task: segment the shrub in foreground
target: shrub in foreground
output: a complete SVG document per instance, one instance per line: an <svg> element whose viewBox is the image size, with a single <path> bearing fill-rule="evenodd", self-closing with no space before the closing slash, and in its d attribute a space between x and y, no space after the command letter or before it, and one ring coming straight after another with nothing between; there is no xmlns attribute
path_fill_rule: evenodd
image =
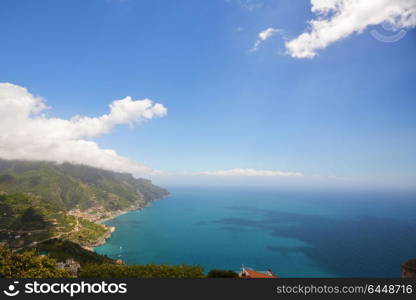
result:
<svg viewBox="0 0 416 300"><path fill-rule="evenodd" d="M93 263L97 264L102 263L106 263L110 264L114 261L107 257L85 249L79 245L70 241L57 239L52 239L36 245L38 252L46 251L49 257L57 260L58 261L64 261L71 258L77 261L82 265L88 263Z"/></svg>
<svg viewBox="0 0 416 300"><path fill-rule="evenodd" d="M85 278L201 278L205 277L203 272L203 268L199 266L177 265L172 266L168 265L157 265L153 264L145 265L125 265L103 264L87 264L82 266L78 274L78 277Z"/></svg>
<svg viewBox="0 0 416 300"><path fill-rule="evenodd" d="M207 276L209 278L238 278L238 274L235 272L231 270L222 270L214 269L209 272Z"/></svg>
<svg viewBox="0 0 416 300"><path fill-rule="evenodd" d="M56 260L50 258L45 256L38 256L34 250L25 252L21 254L12 252L11 250L3 246L0 246L0 278L68 278L73 276L65 270L61 270L56 267Z"/></svg>

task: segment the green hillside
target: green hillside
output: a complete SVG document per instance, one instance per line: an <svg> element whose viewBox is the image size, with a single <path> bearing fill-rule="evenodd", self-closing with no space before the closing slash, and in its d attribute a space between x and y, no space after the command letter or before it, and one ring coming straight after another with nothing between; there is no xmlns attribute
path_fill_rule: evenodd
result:
<svg viewBox="0 0 416 300"><path fill-rule="evenodd" d="M74 242L84 247L93 247L104 242L110 235L112 229L98 222L103 219L109 217L126 210L131 210L140 208L150 201L162 198L169 194L166 190L156 186L146 179L136 179L132 175L114 172L85 166L66 163L58 164L50 162L10 161L0 159L0 242L6 242L11 248L22 249L30 247L53 238L57 238Z"/></svg>
<svg viewBox="0 0 416 300"><path fill-rule="evenodd" d="M67 163L61 164L49 162L15 161L0 160L0 192L5 192L11 194L24 192L33 194L41 198L45 206L49 205L52 210L70 210L76 208L83 210L93 207L101 206L106 210L111 211L128 208L133 205L143 205L152 200L165 197L168 193L163 189L152 184L150 180L140 179L135 179L132 175L114 172L81 165L75 165Z"/></svg>
<svg viewBox="0 0 416 300"><path fill-rule="evenodd" d="M38 244L35 248L37 253L44 254L48 255L49 257L57 260L58 261L64 261L68 259L74 259L82 264L88 263L89 264L103 264L101 263L111 264L115 262L106 256L101 255L91 251L86 250L81 247L77 244L72 242L56 239L52 239L45 242Z"/></svg>

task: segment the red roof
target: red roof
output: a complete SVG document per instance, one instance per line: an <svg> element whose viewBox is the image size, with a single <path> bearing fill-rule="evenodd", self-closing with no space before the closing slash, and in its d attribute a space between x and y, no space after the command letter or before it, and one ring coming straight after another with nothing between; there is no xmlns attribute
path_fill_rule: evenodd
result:
<svg viewBox="0 0 416 300"><path fill-rule="evenodd" d="M258 272L253 270L247 269L243 269L242 274L241 272L240 278L278 278L277 276L268 274L266 273Z"/></svg>

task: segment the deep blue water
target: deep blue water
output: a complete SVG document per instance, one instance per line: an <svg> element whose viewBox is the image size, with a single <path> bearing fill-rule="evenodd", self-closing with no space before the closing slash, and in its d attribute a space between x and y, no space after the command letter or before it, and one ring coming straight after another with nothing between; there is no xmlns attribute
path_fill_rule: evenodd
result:
<svg viewBox="0 0 416 300"><path fill-rule="evenodd" d="M118 228L106 244L95 249L99 253L121 259L130 264L159 263L178 264L182 263L202 265L206 271L216 268L238 270L242 264L258 270L272 268L274 272L283 277L400 277L400 265L409 258L416 258L416 193L392 191L351 191L333 190L329 191L315 190L282 191L262 189L208 188L170 188L171 196L163 200L152 202L151 206L141 211L130 212L107 222L107 224Z"/></svg>

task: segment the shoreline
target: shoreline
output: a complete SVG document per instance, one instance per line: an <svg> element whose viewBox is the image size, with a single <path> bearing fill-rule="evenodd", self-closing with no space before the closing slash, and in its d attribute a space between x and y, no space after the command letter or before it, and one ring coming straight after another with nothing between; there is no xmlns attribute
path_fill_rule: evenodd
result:
<svg viewBox="0 0 416 300"><path fill-rule="evenodd" d="M130 209L123 211L115 213L115 214L96 221L94 222L98 224L105 225L103 223L111 220L128 213L129 212L142 210L144 208L140 207L136 209Z"/></svg>
<svg viewBox="0 0 416 300"><path fill-rule="evenodd" d="M109 226L103 223L111 220L133 211L138 211L142 210L145 206L144 207L140 207L129 209L122 211L116 213L112 215L102 219L100 219L94 222L95 223L104 227L108 230L107 231L104 235L104 236L94 243L91 244L83 247L83 248L88 250L94 252L94 248L104 245L116 230L116 226Z"/></svg>
<svg viewBox="0 0 416 300"><path fill-rule="evenodd" d="M83 246L83 248L93 252L95 252L95 248L103 245L106 244L108 239L111 238L112 234L116 231L116 227L114 226L109 226L103 223L111 220L121 216L130 212L139 211L140 211L150 206L152 201L157 201L162 200L170 196L170 193L164 197L157 199L151 200L145 204L143 205L138 205L135 207L131 207L123 211L118 211L112 215L108 217L101 219L95 221L95 223L103 226L108 230L106 234L99 240L97 242L87 246Z"/></svg>
<svg viewBox="0 0 416 300"><path fill-rule="evenodd" d="M156 201L164 199L165 198L161 198L161 199L152 200L145 204L146 205L135 207L137 208L132 208L121 211L118 211L112 215L98 220L94 223L106 225L103 223L116 218L122 215L126 214L130 212L136 211L140 211L144 209L145 208L149 207L152 201Z"/></svg>

